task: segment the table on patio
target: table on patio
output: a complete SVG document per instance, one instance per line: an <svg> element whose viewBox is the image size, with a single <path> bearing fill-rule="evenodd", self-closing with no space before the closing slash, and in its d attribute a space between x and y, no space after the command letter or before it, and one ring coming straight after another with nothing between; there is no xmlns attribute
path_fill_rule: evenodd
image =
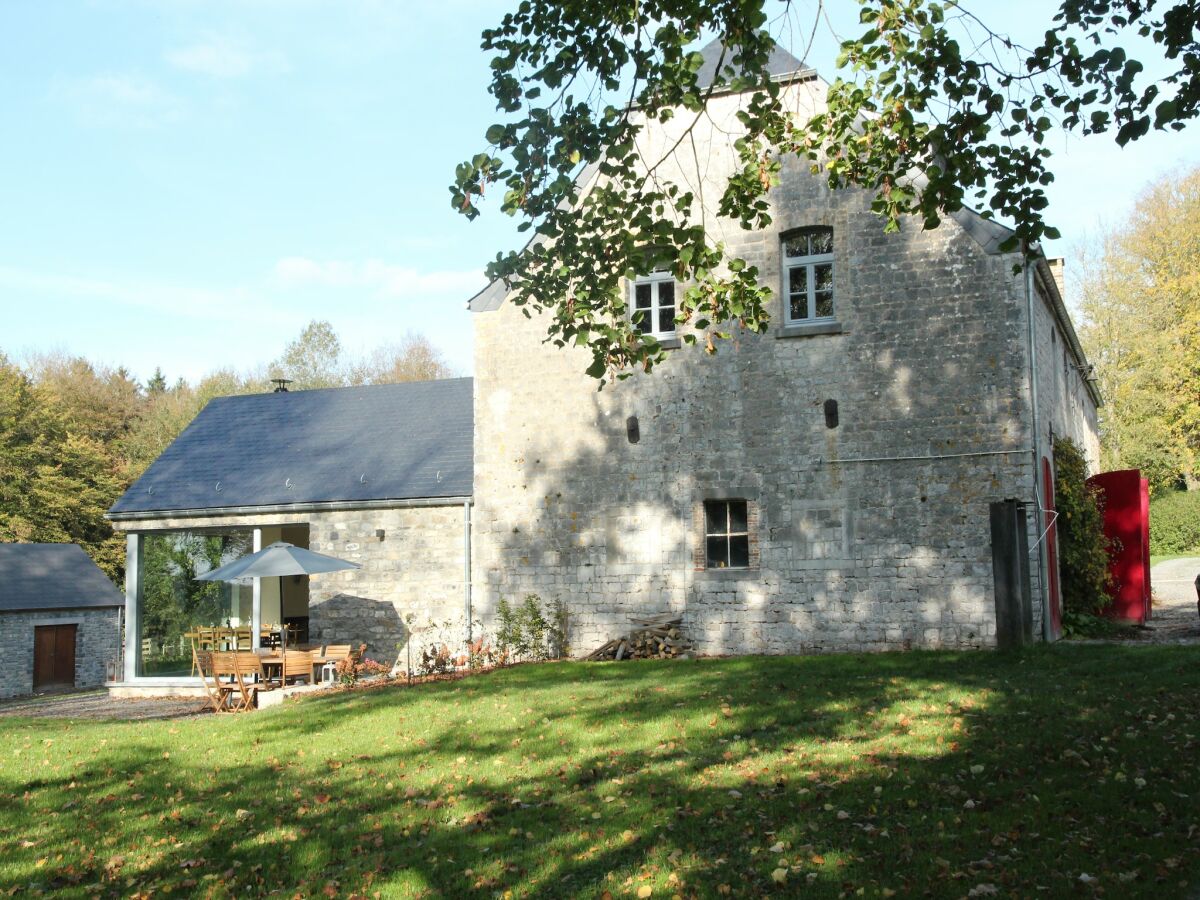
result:
<svg viewBox="0 0 1200 900"><path fill-rule="evenodd" d="M348 654L340 653L329 655L320 652L325 647L312 647L302 646L295 648L289 648L289 652L294 649L300 652L310 652L313 670L310 682L315 685L321 679L320 674L328 664L335 664L347 658ZM283 665L283 656L279 648L261 648L252 652L258 656L265 671L269 669L281 669Z"/></svg>

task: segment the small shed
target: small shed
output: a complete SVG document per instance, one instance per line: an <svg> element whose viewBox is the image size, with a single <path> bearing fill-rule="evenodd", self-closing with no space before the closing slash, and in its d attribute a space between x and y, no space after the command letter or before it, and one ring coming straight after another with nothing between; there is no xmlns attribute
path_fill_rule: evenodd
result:
<svg viewBox="0 0 1200 900"><path fill-rule="evenodd" d="M115 671L120 645L121 611L125 597L79 546L72 544L38 544L0 543L0 660L0 698L103 684L109 671Z"/></svg>

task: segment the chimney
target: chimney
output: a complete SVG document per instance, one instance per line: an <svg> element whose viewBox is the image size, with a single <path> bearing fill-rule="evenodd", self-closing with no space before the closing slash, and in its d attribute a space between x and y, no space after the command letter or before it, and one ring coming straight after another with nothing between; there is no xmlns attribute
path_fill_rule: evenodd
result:
<svg viewBox="0 0 1200 900"><path fill-rule="evenodd" d="M1047 262L1059 293L1065 303L1066 297L1064 271L1065 261L1063 257L1047 258Z"/></svg>

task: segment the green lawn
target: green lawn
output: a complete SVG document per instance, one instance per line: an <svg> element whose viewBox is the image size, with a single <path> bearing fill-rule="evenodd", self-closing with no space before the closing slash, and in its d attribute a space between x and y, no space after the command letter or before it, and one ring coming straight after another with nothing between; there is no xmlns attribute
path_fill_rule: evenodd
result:
<svg viewBox="0 0 1200 900"><path fill-rule="evenodd" d="M338 694L259 713L148 724L0 719L0 893L54 892L68 896L189 894L239 897L281 890L283 896L602 896L745 895L888 896L913 892L959 898L974 890L1016 896L1194 896L1200 875L1200 648L1078 646L1036 649L1023 654L953 653L528 666L456 682Z"/></svg>
<svg viewBox="0 0 1200 900"><path fill-rule="evenodd" d="M1200 557L1200 550L1195 550L1187 553L1171 554L1151 554L1150 561L1151 566L1157 565L1158 563L1175 559L1196 557Z"/></svg>

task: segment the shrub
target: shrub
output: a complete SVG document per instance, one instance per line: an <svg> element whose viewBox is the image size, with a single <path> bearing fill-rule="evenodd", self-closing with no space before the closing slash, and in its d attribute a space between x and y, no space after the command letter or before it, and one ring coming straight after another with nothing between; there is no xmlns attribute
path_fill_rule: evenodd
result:
<svg viewBox="0 0 1200 900"><path fill-rule="evenodd" d="M1085 483L1088 475L1086 459L1078 446L1067 437L1054 440L1055 481L1054 490L1055 507L1057 511L1057 540L1063 608L1065 612L1091 614L1099 613L1112 601L1107 590L1111 579L1108 552L1110 543L1103 530L1101 491Z"/></svg>
<svg viewBox="0 0 1200 900"><path fill-rule="evenodd" d="M366 644L360 644L358 651L337 662L335 669L338 680L343 685L353 685L363 676L384 674L390 671L389 667L383 664L362 655L366 649Z"/></svg>
<svg viewBox="0 0 1200 900"><path fill-rule="evenodd" d="M550 601L543 610L543 602L537 594L528 594L517 608L502 598L498 603L496 615L496 642L500 663L526 660L541 661L565 656L567 648L567 620L565 604L558 600Z"/></svg>
<svg viewBox="0 0 1200 900"><path fill-rule="evenodd" d="M1150 502L1150 552L1156 555L1181 554L1200 550L1200 491L1182 491L1168 494Z"/></svg>

